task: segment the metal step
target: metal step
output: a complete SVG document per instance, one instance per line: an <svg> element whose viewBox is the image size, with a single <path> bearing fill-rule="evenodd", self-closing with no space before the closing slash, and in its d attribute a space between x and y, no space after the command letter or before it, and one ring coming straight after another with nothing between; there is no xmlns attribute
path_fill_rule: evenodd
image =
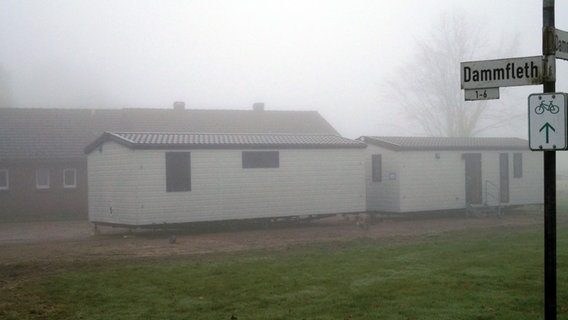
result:
<svg viewBox="0 0 568 320"><path fill-rule="evenodd" d="M477 218L490 216L493 215L497 217L502 217L501 206L497 205L498 206L492 206L485 204L468 204L467 207L466 211L467 217L477 217Z"/></svg>

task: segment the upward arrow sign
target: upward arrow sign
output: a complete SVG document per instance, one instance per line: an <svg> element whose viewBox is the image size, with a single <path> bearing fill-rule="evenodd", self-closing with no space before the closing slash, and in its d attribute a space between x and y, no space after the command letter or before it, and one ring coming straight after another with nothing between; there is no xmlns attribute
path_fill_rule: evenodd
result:
<svg viewBox="0 0 568 320"><path fill-rule="evenodd" d="M543 132L541 131L546 130L546 142L548 145L549 141L549 131L552 130L554 132L556 132L555 128L547 122L539 129L539 132Z"/></svg>
<svg viewBox="0 0 568 320"><path fill-rule="evenodd" d="M568 150L568 115L567 108L568 94L558 92L554 93L546 93L530 94L528 100L529 122L529 146L532 151L551 151Z"/></svg>

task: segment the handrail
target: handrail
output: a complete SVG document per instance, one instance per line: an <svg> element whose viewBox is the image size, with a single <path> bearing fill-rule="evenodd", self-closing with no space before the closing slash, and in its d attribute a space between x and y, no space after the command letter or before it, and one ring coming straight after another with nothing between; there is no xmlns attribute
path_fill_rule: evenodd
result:
<svg viewBox="0 0 568 320"><path fill-rule="evenodd" d="M500 190L499 186L495 183L489 180L485 180L484 197L483 207L486 209L476 208L476 206L466 202L466 213L468 216L472 213L475 217L479 215L478 210L485 210L488 208L495 208L495 212L500 218L501 214L501 207Z"/></svg>
<svg viewBox="0 0 568 320"><path fill-rule="evenodd" d="M497 212L498 216L501 216L501 205L500 190L499 186L495 183L489 180L485 180L485 204L486 206L490 206L491 204L489 200L494 200L491 202L495 202L495 206L497 207Z"/></svg>
<svg viewBox="0 0 568 320"><path fill-rule="evenodd" d="M489 199L495 200L498 205L501 203L500 198L500 192L499 188L496 184L489 180L485 180L485 204L489 206Z"/></svg>

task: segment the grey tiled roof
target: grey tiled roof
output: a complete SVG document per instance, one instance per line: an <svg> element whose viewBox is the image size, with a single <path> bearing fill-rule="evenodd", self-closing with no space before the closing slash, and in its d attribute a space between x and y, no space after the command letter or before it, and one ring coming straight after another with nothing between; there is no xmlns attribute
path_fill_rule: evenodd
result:
<svg viewBox="0 0 568 320"><path fill-rule="evenodd" d="M89 153L106 141L113 141L134 149L223 149L227 148L252 149L275 148L275 149L286 148L365 148L366 144L360 141L344 138L336 135L280 134L228 134L198 133L119 133L107 132L85 148L85 152Z"/></svg>
<svg viewBox="0 0 568 320"><path fill-rule="evenodd" d="M334 134L339 134L318 112L310 111L199 110L188 109L184 110L162 109L102 109L98 110L76 109L17 108L0 108L0 160L47 159L84 158L84 147L106 131L123 132L151 132L252 133Z"/></svg>
<svg viewBox="0 0 568 320"><path fill-rule="evenodd" d="M390 137L386 136L381 137L377 136L365 136L358 139L361 141L388 149L397 151L424 150L529 150L529 144L527 140L516 138L502 138L480 137L406 137L394 136Z"/></svg>

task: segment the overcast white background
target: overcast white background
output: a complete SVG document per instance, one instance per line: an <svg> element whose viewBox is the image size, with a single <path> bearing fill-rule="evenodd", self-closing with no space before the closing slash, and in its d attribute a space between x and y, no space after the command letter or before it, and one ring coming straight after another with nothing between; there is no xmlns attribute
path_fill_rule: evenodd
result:
<svg viewBox="0 0 568 320"><path fill-rule="evenodd" d="M210 1L124 1L0 0L0 67L7 77L14 107L109 108L136 107L171 108L173 101L185 101L188 109L250 109L254 102L264 102L267 110L317 110L345 136L353 138L363 135L420 135L420 129L405 125L404 118L396 109L401 96L385 96L387 79L401 79L397 72L399 66L420 58L416 40L427 40L442 15L460 12L472 25L478 25L490 44L501 38L519 36L518 56L541 55L542 1L529 0L501 1L479 0L425 0L379 1L375 0L315 1L272 1L266 0ZM501 101L491 104L498 108L503 103L518 104L521 112L526 110L526 94L543 91L541 85L519 88L501 88ZM568 3L556 1L556 27L568 31ZM527 138L527 133L522 126L494 134ZM557 91L568 91L566 77L558 76ZM480 55L476 60L506 58L501 56ZM566 70L567 61L558 61L559 71Z"/></svg>

